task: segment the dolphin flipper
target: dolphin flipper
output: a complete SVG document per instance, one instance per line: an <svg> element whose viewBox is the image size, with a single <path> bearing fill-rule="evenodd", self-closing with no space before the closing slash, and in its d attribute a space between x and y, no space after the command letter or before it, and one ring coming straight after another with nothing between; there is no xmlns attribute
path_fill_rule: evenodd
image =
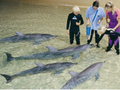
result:
<svg viewBox="0 0 120 90"><path fill-rule="evenodd" d="M76 58L80 57L80 54L74 54L72 59L76 59Z"/></svg>
<svg viewBox="0 0 120 90"><path fill-rule="evenodd" d="M40 45L42 43L40 42L37 42L33 43L33 45Z"/></svg>
<svg viewBox="0 0 120 90"><path fill-rule="evenodd" d="M0 74L1 75L8 81L5 83L8 83L12 81L12 77L8 75L4 74Z"/></svg>
<svg viewBox="0 0 120 90"><path fill-rule="evenodd" d="M58 74L62 73L62 70L58 70L60 71L57 71L53 74L56 75L54 74Z"/></svg>
<svg viewBox="0 0 120 90"><path fill-rule="evenodd" d="M11 54L10 54L6 52L5 52L7 56L7 62L9 62L13 60L14 59Z"/></svg>
<svg viewBox="0 0 120 90"><path fill-rule="evenodd" d="M100 76L99 71L95 76L96 80L98 80Z"/></svg>

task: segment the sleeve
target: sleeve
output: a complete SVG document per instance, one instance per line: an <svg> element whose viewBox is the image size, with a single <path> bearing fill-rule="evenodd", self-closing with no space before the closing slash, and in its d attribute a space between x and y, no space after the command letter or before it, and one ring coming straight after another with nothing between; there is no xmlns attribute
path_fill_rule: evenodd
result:
<svg viewBox="0 0 120 90"><path fill-rule="evenodd" d="M104 35L103 33L99 38L98 43L100 42Z"/></svg>
<svg viewBox="0 0 120 90"><path fill-rule="evenodd" d="M101 11L102 13L102 17L105 17L105 13L103 7Z"/></svg>
<svg viewBox="0 0 120 90"><path fill-rule="evenodd" d="M68 30L69 29L70 17L70 13L68 16L66 29Z"/></svg>
<svg viewBox="0 0 120 90"><path fill-rule="evenodd" d="M115 31L114 30L114 34L118 36L120 36L120 33L119 33Z"/></svg>
<svg viewBox="0 0 120 90"><path fill-rule="evenodd" d="M120 10L118 9L116 10L118 17L119 20L120 18Z"/></svg>
<svg viewBox="0 0 120 90"><path fill-rule="evenodd" d="M80 25L84 24L84 21L81 14L80 16L80 21L81 21Z"/></svg>
<svg viewBox="0 0 120 90"><path fill-rule="evenodd" d="M89 7L86 11L86 18L89 18Z"/></svg>

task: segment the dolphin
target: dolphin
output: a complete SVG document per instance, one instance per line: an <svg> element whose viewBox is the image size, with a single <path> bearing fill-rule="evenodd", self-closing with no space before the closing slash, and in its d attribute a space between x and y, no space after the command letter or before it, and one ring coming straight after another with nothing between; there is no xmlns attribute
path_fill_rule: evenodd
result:
<svg viewBox="0 0 120 90"><path fill-rule="evenodd" d="M56 36L55 36L48 34L23 34L19 32L15 32L17 35L9 37L8 37L1 39L0 38L0 42L10 42L11 43L23 41L27 41L34 42L34 45L37 45L42 43L40 42L51 39L58 37Z"/></svg>
<svg viewBox="0 0 120 90"><path fill-rule="evenodd" d="M71 76L71 79L61 88L64 89L71 89L75 87L88 80L94 77L95 75L96 80L100 77L99 73L99 69L101 68L104 63L105 62L97 62L99 63L95 63L90 66L81 72L79 73L73 72L71 71L69 72Z"/></svg>
<svg viewBox="0 0 120 90"><path fill-rule="evenodd" d="M5 83L9 83L10 82L15 78L22 76L31 75L40 73L45 72L54 72L54 74L59 74L63 72L61 71L69 67L76 65L78 63L64 62L62 63L54 63L45 65L38 63L36 63L37 66L27 70L23 71L20 72L11 76L9 75L4 74L0 74L1 75L8 81Z"/></svg>
<svg viewBox="0 0 120 90"><path fill-rule="evenodd" d="M73 58L71 59L75 59L79 57L81 55L78 53L84 51L93 46L93 44L84 44L86 45L75 46L63 49L59 50L58 50L51 46L46 46L49 50L49 52L46 52L34 54L25 56L14 57L13 58L11 54L6 52L7 58L7 60L8 62L13 60L17 60L32 59L51 59L63 57L69 56L73 55Z"/></svg>

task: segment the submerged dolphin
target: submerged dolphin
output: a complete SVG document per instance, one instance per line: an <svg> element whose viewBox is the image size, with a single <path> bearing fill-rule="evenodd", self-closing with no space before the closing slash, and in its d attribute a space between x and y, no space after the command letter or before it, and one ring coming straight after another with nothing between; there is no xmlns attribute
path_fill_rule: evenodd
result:
<svg viewBox="0 0 120 90"><path fill-rule="evenodd" d="M100 77L99 73L99 69L101 68L104 63L105 62L100 62L93 64L81 72L79 73L73 72L69 72L71 75L71 79L61 88L64 89L71 89L75 87L88 80L94 77L95 75L96 80Z"/></svg>
<svg viewBox="0 0 120 90"><path fill-rule="evenodd" d="M73 55L73 59L77 59L75 58L79 57L80 54L78 53L84 51L93 46L93 44L89 45L90 44L86 44L84 45L71 47L59 50L55 49L54 47L48 46L47 47L49 50L49 52L38 53L36 54L24 56L14 57L10 56L12 55L8 53L6 53L7 57L7 60L8 62L13 60L17 60L30 59L50 59L64 57L68 56Z"/></svg>
<svg viewBox="0 0 120 90"><path fill-rule="evenodd" d="M10 42L11 43L23 41L31 41L35 43L33 44L40 44L42 41L52 39L57 37L58 36L54 36L49 34L23 34L19 32L15 32L17 35L9 37L8 37L1 39L0 38L0 42Z"/></svg>
<svg viewBox="0 0 120 90"><path fill-rule="evenodd" d="M61 71L67 68L77 64L78 63L64 62L62 63L56 63L44 65L39 63L36 63L37 66L31 69L26 70L18 73L11 76L4 74L0 74L1 75L8 81L5 83L8 83L12 81L13 79L21 76L30 75L36 74L46 71L51 71L55 73L53 74L58 74L63 72Z"/></svg>

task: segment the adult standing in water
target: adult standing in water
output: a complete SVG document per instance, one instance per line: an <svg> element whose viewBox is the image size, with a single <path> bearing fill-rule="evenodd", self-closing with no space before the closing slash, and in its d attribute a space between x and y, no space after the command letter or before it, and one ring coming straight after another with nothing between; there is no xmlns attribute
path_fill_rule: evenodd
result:
<svg viewBox="0 0 120 90"><path fill-rule="evenodd" d="M99 7L99 1L97 0L93 2L92 6L87 9L86 13L87 25L90 25L91 23L92 28L91 26L92 31L91 29L91 34L90 38L87 42L87 44L91 44L90 43L92 40L93 34L95 30L95 44L97 47L98 49L100 47L98 42L99 38L99 36L97 32L97 30L101 25L103 23L101 23L103 19L104 16L105 18L105 14L104 11L102 7Z"/></svg>
<svg viewBox="0 0 120 90"><path fill-rule="evenodd" d="M120 10L115 7L113 3L109 1L109 3L108 1L105 5L106 13L106 21L108 24L108 28L112 28L112 30L117 32L120 33ZM106 50L106 52L110 51L113 45L114 44L116 51L117 55L119 55L119 37L114 34L111 34L109 40L109 44Z"/></svg>

